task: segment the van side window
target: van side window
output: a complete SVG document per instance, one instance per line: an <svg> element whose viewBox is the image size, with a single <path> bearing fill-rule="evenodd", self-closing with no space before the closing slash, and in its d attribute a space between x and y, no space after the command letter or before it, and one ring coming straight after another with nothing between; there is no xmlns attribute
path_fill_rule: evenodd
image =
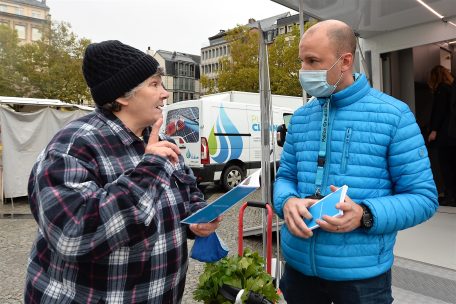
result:
<svg viewBox="0 0 456 304"><path fill-rule="evenodd" d="M182 138L185 142L190 143L194 143L199 141L199 107L189 107L187 108L182 108L171 110L167 113L166 120L166 124L165 131L166 135L173 137L178 137Z"/></svg>
<svg viewBox="0 0 456 304"><path fill-rule="evenodd" d="M283 115L284 123L287 130L288 128L288 126L292 116L292 113L284 113Z"/></svg>

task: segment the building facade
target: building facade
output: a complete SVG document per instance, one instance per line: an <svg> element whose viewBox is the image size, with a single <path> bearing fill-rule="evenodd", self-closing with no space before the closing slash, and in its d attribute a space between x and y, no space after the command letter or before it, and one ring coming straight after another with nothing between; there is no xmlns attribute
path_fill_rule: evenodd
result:
<svg viewBox="0 0 456 304"><path fill-rule="evenodd" d="M169 104L185 100L198 99L200 95L200 56L177 52L173 52L162 50L153 51L149 48L146 52L154 57L159 63L161 67L163 67L165 75L162 78L163 83L170 95L168 99L168 104Z"/></svg>
<svg viewBox="0 0 456 304"><path fill-rule="evenodd" d="M40 40L42 36L43 29L50 24L50 19L49 8L46 4L46 0L39 1L35 0L0 0L0 25L5 25L17 31L18 37L21 43L28 43Z"/></svg>

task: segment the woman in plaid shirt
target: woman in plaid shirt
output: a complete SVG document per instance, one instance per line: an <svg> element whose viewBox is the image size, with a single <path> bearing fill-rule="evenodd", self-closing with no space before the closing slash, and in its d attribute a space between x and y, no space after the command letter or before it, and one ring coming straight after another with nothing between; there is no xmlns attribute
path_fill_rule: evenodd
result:
<svg viewBox="0 0 456 304"><path fill-rule="evenodd" d="M31 173L28 190L31 210L38 224L38 232L29 258L24 299L26 303L179 303L182 299L188 262L187 236L207 236L218 227L220 218L211 223L185 226L179 221L206 205L204 198L196 186L196 181L191 171L185 164L176 145L158 133L162 122L162 105L169 95L162 85L161 70L153 57L118 41L106 41L89 45L83 59L83 73L97 107L93 113L72 122L56 134L47 147L40 155Z"/></svg>

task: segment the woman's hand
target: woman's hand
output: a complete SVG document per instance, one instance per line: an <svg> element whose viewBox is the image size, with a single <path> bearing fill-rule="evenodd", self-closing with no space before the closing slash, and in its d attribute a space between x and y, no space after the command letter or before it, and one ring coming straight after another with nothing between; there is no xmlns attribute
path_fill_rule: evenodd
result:
<svg viewBox="0 0 456 304"><path fill-rule="evenodd" d="M200 237L206 237L208 236L216 230L219 226L222 219L223 218L219 216L214 220L212 222L208 223L190 224L189 229L196 235Z"/></svg>
<svg viewBox="0 0 456 304"><path fill-rule="evenodd" d="M429 135L428 137L428 141L431 142L435 140L437 135L437 132L436 131L432 131Z"/></svg>
<svg viewBox="0 0 456 304"><path fill-rule="evenodd" d="M179 148L174 144L170 142L166 141L159 141L159 131L163 121L162 117L156 121L152 127L152 129L147 146L146 145L145 152L147 154L151 154L158 155L165 158L168 158L171 162L176 163L178 162L178 156L180 153Z"/></svg>

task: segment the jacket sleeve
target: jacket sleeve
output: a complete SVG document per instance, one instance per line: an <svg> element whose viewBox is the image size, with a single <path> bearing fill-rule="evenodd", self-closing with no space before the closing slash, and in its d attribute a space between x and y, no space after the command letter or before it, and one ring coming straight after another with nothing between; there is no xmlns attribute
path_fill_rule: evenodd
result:
<svg viewBox="0 0 456 304"><path fill-rule="evenodd" d="M297 168L296 157L294 149L293 120L292 120L289 125L280 161L280 166L276 176L276 179L274 184L273 205L275 211L279 217L283 218L283 206L290 197L299 197L297 189Z"/></svg>
<svg viewBox="0 0 456 304"><path fill-rule="evenodd" d="M431 115L430 127L430 131L438 131L436 132L442 131L442 126L446 115L449 115L448 111L450 110L449 106L451 98L451 86L442 86L442 84L434 94L433 105Z"/></svg>
<svg viewBox="0 0 456 304"><path fill-rule="evenodd" d="M417 225L429 219L436 211L438 207L437 193L426 148L424 145L424 141L414 117L408 108L403 111L398 125L389 147L388 154L388 166L393 186L393 195L389 196L369 199L363 202L372 211L374 219L374 226L367 232L374 234L383 234L401 230Z"/></svg>
<svg viewBox="0 0 456 304"><path fill-rule="evenodd" d="M29 183L29 198L32 211L39 225L40 231L53 249L65 260L82 262L100 259L122 246L144 243L143 246L153 246L147 240L153 239L158 232L157 208L156 204L165 186L169 185L170 177L173 171L172 164L164 158L157 156L146 154L135 168L126 172L113 181L102 186L99 180L100 168L94 163L88 163L75 156L53 150L44 154L34 167Z"/></svg>

